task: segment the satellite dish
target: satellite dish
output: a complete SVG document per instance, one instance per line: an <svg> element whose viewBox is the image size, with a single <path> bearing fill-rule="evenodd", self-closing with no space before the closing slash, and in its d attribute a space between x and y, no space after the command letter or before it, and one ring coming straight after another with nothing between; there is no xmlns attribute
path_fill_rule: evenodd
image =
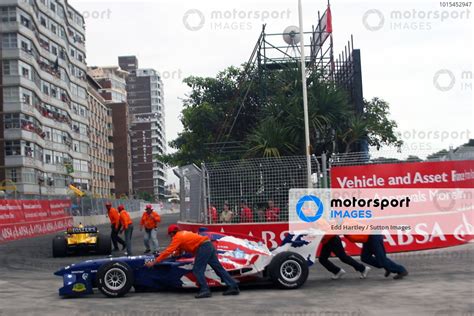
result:
<svg viewBox="0 0 474 316"><path fill-rule="evenodd" d="M287 44L291 45L295 45L299 43L300 41L300 35L299 28L296 26L290 26L286 27L283 33L283 39Z"/></svg>

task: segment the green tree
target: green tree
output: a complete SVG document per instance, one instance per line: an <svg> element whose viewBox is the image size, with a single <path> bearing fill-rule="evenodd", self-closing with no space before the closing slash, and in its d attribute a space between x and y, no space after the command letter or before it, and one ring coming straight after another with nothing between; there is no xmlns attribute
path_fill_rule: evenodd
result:
<svg viewBox="0 0 474 316"><path fill-rule="evenodd" d="M384 100L375 97L372 100L364 102L364 119L366 120L368 141L370 146L374 146L379 149L384 145L393 145L399 148L402 146L403 142L401 141L396 133L397 123L393 120L389 119L389 104Z"/></svg>
<svg viewBox="0 0 474 316"><path fill-rule="evenodd" d="M217 74L216 78L187 77L184 81L192 90L184 102L184 106L180 118L183 125L183 130L176 139L170 142L170 147L177 149L175 153L158 157L165 163L178 166L194 163L239 159L243 157L261 157L293 155L304 155L306 151L301 77L297 64L291 67L266 73L264 90L256 70L249 70L245 64L242 68L231 67ZM307 78L311 152L318 155L324 152L349 152L357 142L364 141L377 148L386 145L402 146L395 132L397 123L389 118L389 104L378 98L365 102L364 112L358 115L349 101L347 93L326 80L317 73L313 73ZM232 142L234 150L219 150L224 142Z"/></svg>

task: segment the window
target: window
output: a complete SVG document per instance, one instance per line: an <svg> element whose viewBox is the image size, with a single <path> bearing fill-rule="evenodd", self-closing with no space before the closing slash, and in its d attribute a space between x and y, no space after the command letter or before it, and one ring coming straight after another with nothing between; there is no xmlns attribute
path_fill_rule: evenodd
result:
<svg viewBox="0 0 474 316"><path fill-rule="evenodd" d="M8 156L12 156L21 155L21 148L20 141L18 140L16 141L5 141L5 155Z"/></svg>
<svg viewBox="0 0 474 316"><path fill-rule="evenodd" d="M22 66L21 70L22 74L22 76L28 79L30 79L30 70L27 68L23 66Z"/></svg>
<svg viewBox="0 0 474 316"><path fill-rule="evenodd" d="M4 34L3 34L1 46L3 48L17 48L17 37L16 33L6 33Z"/></svg>
<svg viewBox="0 0 474 316"><path fill-rule="evenodd" d="M54 164L57 164L62 165L63 163L63 154L59 152L53 152Z"/></svg>
<svg viewBox="0 0 474 316"><path fill-rule="evenodd" d="M3 64L2 69L3 69L3 73L4 75L8 75L12 74L10 67L10 62L9 60L5 60L1 63Z"/></svg>
<svg viewBox="0 0 474 316"><path fill-rule="evenodd" d="M22 40L21 43L21 49L27 52L29 52L30 51L28 43Z"/></svg>
<svg viewBox="0 0 474 316"><path fill-rule="evenodd" d="M18 182L18 178L17 169L15 168L11 169L7 169L6 171L6 175L7 179L9 179L14 182Z"/></svg>
<svg viewBox="0 0 474 316"><path fill-rule="evenodd" d="M27 93L26 91L22 93L22 99L23 103L30 105L31 105L31 92L28 91Z"/></svg>
<svg viewBox="0 0 474 316"><path fill-rule="evenodd" d="M30 28L30 20L26 17L22 15L21 14L20 19L21 24L28 28Z"/></svg>
<svg viewBox="0 0 474 316"><path fill-rule="evenodd" d="M48 164L52 164L52 151L50 150L44 150L44 163Z"/></svg>
<svg viewBox="0 0 474 316"><path fill-rule="evenodd" d="M22 181L23 183L27 183L36 184L37 182L38 176L38 172L31 168L23 168L22 171Z"/></svg>
<svg viewBox="0 0 474 316"><path fill-rule="evenodd" d="M62 140L62 135L61 131L55 130L57 129L52 129L52 141L58 143L62 143L63 139Z"/></svg>
<svg viewBox="0 0 474 316"><path fill-rule="evenodd" d="M16 8L14 7L2 7L0 10L0 21L3 22L12 22L16 21Z"/></svg>
<svg viewBox="0 0 474 316"><path fill-rule="evenodd" d="M4 127L6 129L16 128L20 128L20 125L19 114L17 113L13 114L5 114Z"/></svg>
<svg viewBox="0 0 474 316"><path fill-rule="evenodd" d="M80 171L81 169L81 164L80 160L74 159L73 162L73 166L75 171Z"/></svg>
<svg viewBox="0 0 474 316"><path fill-rule="evenodd" d="M81 161L81 171L84 172L88 172L88 162L86 161Z"/></svg>
<svg viewBox="0 0 474 316"><path fill-rule="evenodd" d="M81 142L80 143L79 148L81 153L88 154L88 147L89 147L87 143Z"/></svg>
<svg viewBox="0 0 474 316"><path fill-rule="evenodd" d="M87 110L84 106L80 106L79 111L80 116L87 117Z"/></svg>
<svg viewBox="0 0 474 316"><path fill-rule="evenodd" d="M24 150L24 154L27 158L28 157L32 158L34 154L33 152L33 148L31 143L27 141L25 143Z"/></svg>
<svg viewBox="0 0 474 316"><path fill-rule="evenodd" d="M55 24L51 23L51 31L55 34L57 34L57 26Z"/></svg>
<svg viewBox="0 0 474 316"><path fill-rule="evenodd" d="M45 134L45 139L48 140L52 140L52 129L49 127L44 127L43 130Z"/></svg>
<svg viewBox="0 0 474 316"><path fill-rule="evenodd" d="M46 93L44 94L49 95L50 84L44 81L42 81L42 89L43 93Z"/></svg>
<svg viewBox="0 0 474 316"><path fill-rule="evenodd" d="M45 28L46 26L46 18L44 16L40 16L40 24L44 26Z"/></svg>

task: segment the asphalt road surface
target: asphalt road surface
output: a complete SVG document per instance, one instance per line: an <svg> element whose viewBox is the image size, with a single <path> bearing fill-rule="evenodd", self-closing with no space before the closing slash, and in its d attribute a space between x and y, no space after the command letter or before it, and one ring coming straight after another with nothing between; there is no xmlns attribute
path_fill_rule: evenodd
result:
<svg viewBox="0 0 474 316"><path fill-rule="evenodd" d="M330 279L330 274L317 263L310 270L309 279L302 288L295 290L278 290L267 284L243 286L240 296L221 296L222 290L215 290L212 298L199 300L194 299L195 290L178 290L170 292L144 293L130 293L124 297L116 299L107 298L97 291L94 295L80 298L60 298L57 291L62 285L62 278L52 275L59 267L95 257L91 256L83 257L51 258L51 235L42 237L0 244L0 316L9 315L68 315L141 316L216 315L241 315L335 316L386 315L474 316L474 244L436 250L391 255L391 258L405 265L411 274L407 278L397 281L383 276L383 271L373 269L366 280L359 280L359 274L333 259L349 273L343 279L335 281ZM165 232L168 224L176 221L178 215L163 215L159 234L160 246L165 247L169 241ZM136 255L144 250L141 232L135 227L132 246ZM108 231L109 227L105 224L102 231Z"/></svg>

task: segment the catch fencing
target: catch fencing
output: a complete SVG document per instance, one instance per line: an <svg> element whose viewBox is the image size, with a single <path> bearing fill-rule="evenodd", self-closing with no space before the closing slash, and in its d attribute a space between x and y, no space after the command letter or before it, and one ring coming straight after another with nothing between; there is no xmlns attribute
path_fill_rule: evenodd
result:
<svg viewBox="0 0 474 316"><path fill-rule="evenodd" d="M284 222L288 220L288 193L291 188L307 188L307 169L305 156L292 156L290 157L264 158L208 163L204 163L199 167L194 164L175 169L175 173L180 179L180 198L181 202L180 217L181 222L208 224L235 223L245 223ZM389 150L336 154L327 157L323 155L319 157L311 156L311 179L313 188L324 188L335 187L331 182L331 169L342 166L359 166L400 163L472 160L474 164L474 146L462 146L455 150L441 151L436 153L399 151L395 149Z"/></svg>
<svg viewBox="0 0 474 316"><path fill-rule="evenodd" d="M288 220L288 191L292 188L307 188L307 161L305 156L293 156L291 157L264 158L208 163L201 164L201 169L195 165L190 165L179 168L174 172L180 179L181 221L185 222L206 223L224 223L261 222L279 222ZM313 187L327 187L327 171L323 171L326 158L311 156L311 179Z"/></svg>

